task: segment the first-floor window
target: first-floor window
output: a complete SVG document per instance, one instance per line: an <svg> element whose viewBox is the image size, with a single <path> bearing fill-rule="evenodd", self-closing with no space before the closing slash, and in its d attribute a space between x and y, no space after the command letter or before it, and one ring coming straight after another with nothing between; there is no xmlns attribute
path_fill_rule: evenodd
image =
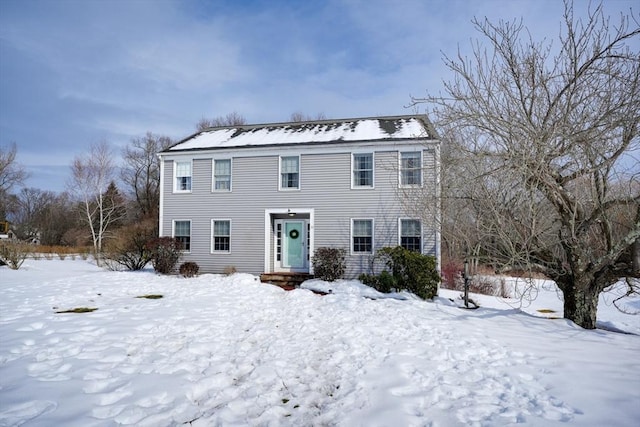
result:
<svg viewBox="0 0 640 427"><path fill-rule="evenodd" d="M213 220L213 252L230 252L230 230L231 224L229 220Z"/></svg>
<svg viewBox="0 0 640 427"><path fill-rule="evenodd" d="M175 220L174 223L174 231L173 236L180 242L182 246L182 250L186 251L190 251L191 229L191 220Z"/></svg>
<svg viewBox="0 0 640 427"><path fill-rule="evenodd" d="M422 236L421 224L419 220L407 219L400 219L400 245L407 250L418 252L422 252L422 241L421 234Z"/></svg>
<svg viewBox="0 0 640 427"><path fill-rule="evenodd" d="M354 219L352 225L352 253L371 253L373 244L373 220L369 219Z"/></svg>

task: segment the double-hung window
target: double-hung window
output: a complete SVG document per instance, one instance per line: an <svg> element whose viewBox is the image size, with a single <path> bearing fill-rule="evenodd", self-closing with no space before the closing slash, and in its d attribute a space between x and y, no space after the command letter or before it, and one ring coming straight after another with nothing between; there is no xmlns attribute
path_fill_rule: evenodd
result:
<svg viewBox="0 0 640 427"><path fill-rule="evenodd" d="M231 220L212 220L212 252L230 252L231 224Z"/></svg>
<svg viewBox="0 0 640 427"><path fill-rule="evenodd" d="M284 156L280 158L280 190L286 190L299 189L299 179L300 175L299 162L300 158L297 156Z"/></svg>
<svg viewBox="0 0 640 427"><path fill-rule="evenodd" d="M373 153L354 153L352 159L352 188L373 188L374 184L374 158Z"/></svg>
<svg viewBox="0 0 640 427"><path fill-rule="evenodd" d="M400 181L402 187L421 186L422 184L422 153L419 151L415 152L400 152Z"/></svg>
<svg viewBox="0 0 640 427"><path fill-rule="evenodd" d="M181 244L181 248L183 251L190 252L191 230L191 220L175 220L173 224L173 235Z"/></svg>
<svg viewBox="0 0 640 427"><path fill-rule="evenodd" d="M192 166L191 161L178 161L174 163L175 173L175 192L187 192L191 191L192 183Z"/></svg>
<svg viewBox="0 0 640 427"><path fill-rule="evenodd" d="M213 185L214 191L231 191L231 159L214 159L214 170L213 175L214 179L214 183Z"/></svg>
<svg viewBox="0 0 640 427"><path fill-rule="evenodd" d="M373 243L373 220L369 219L353 219L352 224L352 253L357 254L367 254L372 253Z"/></svg>
<svg viewBox="0 0 640 427"><path fill-rule="evenodd" d="M400 246L408 250L422 253L422 234L421 223L419 220L409 219L400 219Z"/></svg>

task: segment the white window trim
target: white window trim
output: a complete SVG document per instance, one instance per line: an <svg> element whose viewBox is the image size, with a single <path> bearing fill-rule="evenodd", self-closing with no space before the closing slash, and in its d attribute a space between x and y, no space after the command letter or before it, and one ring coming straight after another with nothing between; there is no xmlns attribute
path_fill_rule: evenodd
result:
<svg viewBox="0 0 640 427"><path fill-rule="evenodd" d="M373 218L353 217L355 218L351 218L349 246L350 246L350 254L356 256L360 255L367 256L372 255L375 251L375 219ZM353 236L354 222L355 220L362 221L371 221L371 252L355 252L354 249L353 240L354 234Z"/></svg>
<svg viewBox="0 0 640 427"><path fill-rule="evenodd" d="M173 163L173 193L191 193L193 188L194 181L193 176L193 160L191 159L189 160L174 160ZM182 190L178 189L177 182L177 165L180 163L186 163L188 162L190 163L191 177L191 186L189 190Z"/></svg>
<svg viewBox="0 0 640 427"><path fill-rule="evenodd" d="M189 222L190 228L189 226L190 232L189 236L190 244L190 249L188 250L182 250L183 253L191 253L191 248L193 245L193 239L192 237L193 233L193 229L192 220L190 219L173 219L172 222L172 237L175 238L176 236L175 234L176 222Z"/></svg>
<svg viewBox="0 0 640 427"><path fill-rule="evenodd" d="M297 154L292 154L290 155L280 155L278 165L278 191L286 192L293 191L301 191L301 176L302 178L301 169L301 155ZM283 157L298 157L298 188L283 188L282 183L282 161Z"/></svg>
<svg viewBox="0 0 640 427"><path fill-rule="evenodd" d="M420 218L404 217L399 217L398 220L398 246L401 246L402 232L402 220L407 220L418 221L420 225L420 253L423 254L424 252L424 229L423 222Z"/></svg>
<svg viewBox="0 0 640 427"><path fill-rule="evenodd" d="M211 190L212 192L221 193L228 193L232 192L233 188L233 158L220 158L212 159L211 166L212 177ZM230 175L229 188L228 190L224 189L216 189L215 186L216 182L215 177L215 161L228 160L230 161Z"/></svg>
<svg viewBox="0 0 640 427"><path fill-rule="evenodd" d="M351 153L351 167L350 171L351 179L351 189L360 190L366 190L375 189L375 172L376 168L375 167L375 152L371 151L357 151ZM361 154L371 154L372 158L372 186L363 186L355 185L354 180L354 156Z"/></svg>
<svg viewBox="0 0 640 427"><path fill-rule="evenodd" d="M233 224L231 218L211 218L211 224L210 252L212 254L222 254L226 255L231 254L231 247ZM225 221L229 222L229 251L215 250L214 237L214 223L217 221Z"/></svg>
<svg viewBox="0 0 640 427"><path fill-rule="evenodd" d="M424 181L424 176L423 172L424 168L424 150L416 151L411 151L406 150L402 151L398 151L398 184L399 188L422 188ZM419 170L420 174L420 185L412 184L407 185L402 183L402 154L405 153L416 153L416 152L420 153L420 166Z"/></svg>

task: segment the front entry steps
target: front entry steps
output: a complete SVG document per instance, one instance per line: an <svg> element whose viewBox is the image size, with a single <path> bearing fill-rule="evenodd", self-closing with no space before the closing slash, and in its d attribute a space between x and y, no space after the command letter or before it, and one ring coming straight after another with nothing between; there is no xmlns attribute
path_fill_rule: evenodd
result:
<svg viewBox="0 0 640 427"><path fill-rule="evenodd" d="M291 290L299 287L301 283L314 277L307 273L283 272L276 272L274 273L264 273L260 275L261 282L265 283L269 283L282 288L286 290Z"/></svg>

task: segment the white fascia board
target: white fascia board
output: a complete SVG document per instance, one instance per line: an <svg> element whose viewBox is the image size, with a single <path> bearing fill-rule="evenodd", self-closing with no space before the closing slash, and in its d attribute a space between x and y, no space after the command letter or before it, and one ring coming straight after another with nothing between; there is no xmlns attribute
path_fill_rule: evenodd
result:
<svg viewBox="0 0 640 427"><path fill-rule="evenodd" d="M293 153L305 155L314 154L326 154L349 153L356 151L367 150L373 152L389 152L407 150L415 151L418 145L423 147L423 149L437 147L440 141L432 139L427 139L417 140L407 140L381 144L376 141L350 142L325 144L314 144L304 145L300 144L288 145L274 145L267 147L252 147L244 146L219 149L208 149L185 151L173 153L162 153L163 158L167 160L194 159L209 159L213 157L224 156L231 156L235 158L246 157L258 157L278 155L282 153Z"/></svg>

